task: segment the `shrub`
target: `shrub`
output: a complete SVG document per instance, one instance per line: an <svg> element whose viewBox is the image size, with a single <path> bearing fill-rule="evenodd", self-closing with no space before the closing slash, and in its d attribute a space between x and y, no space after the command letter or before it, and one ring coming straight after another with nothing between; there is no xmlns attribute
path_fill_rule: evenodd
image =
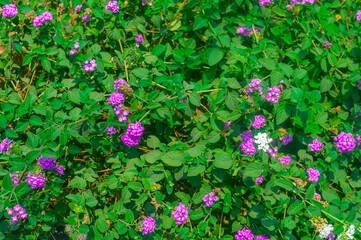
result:
<svg viewBox="0 0 361 240"><path fill-rule="evenodd" d="M0 52L0 164L0 220L0 239L98 239L360 239L361 202L360 153L361 134L360 101L360 9L355 1L263 1L240 0L182 1L160 0L154 2L140 1L50 1L3 1L2 5Z"/></svg>

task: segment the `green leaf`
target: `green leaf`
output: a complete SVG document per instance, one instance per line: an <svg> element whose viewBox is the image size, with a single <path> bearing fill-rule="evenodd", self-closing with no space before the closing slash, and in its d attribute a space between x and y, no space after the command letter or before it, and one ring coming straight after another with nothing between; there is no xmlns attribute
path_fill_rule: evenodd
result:
<svg viewBox="0 0 361 240"><path fill-rule="evenodd" d="M280 63L278 64L280 68L281 68L283 72L286 76L291 77L293 73L293 71L292 67L284 63Z"/></svg>
<svg viewBox="0 0 361 240"><path fill-rule="evenodd" d="M161 151L157 150L154 150L150 152L142 155L141 158L143 159L144 157L144 160L150 164L152 164L156 162L158 160L160 160L160 158L163 153Z"/></svg>
<svg viewBox="0 0 361 240"><path fill-rule="evenodd" d="M274 86L278 85L284 77L284 73L278 70L274 69L271 73L271 85Z"/></svg>
<svg viewBox="0 0 361 240"><path fill-rule="evenodd" d="M217 153L214 155L214 159L213 166L217 168L224 169L230 169L232 167L233 163L232 157L231 154L230 154L226 152L221 152L223 153Z"/></svg>
<svg viewBox="0 0 361 240"><path fill-rule="evenodd" d="M148 76L149 72L149 70L145 68L137 68L133 70L130 72L136 76L136 77L141 78L146 78Z"/></svg>
<svg viewBox="0 0 361 240"><path fill-rule="evenodd" d="M207 141L207 142L211 143L215 143L219 141L221 137L221 136L220 132L215 131L211 131L208 135L206 139Z"/></svg>
<svg viewBox="0 0 361 240"><path fill-rule="evenodd" d="M198 175L204 172L206 168L205 167L204 165L200 164L195 166L190 166L188 170L187 175L189 177L193 177Z"/></svg>
<svg viewBox="0 0 361 240"><path fill-rule="evenodd" d="M28 65L32 60L34 56L35 55L30 54L32 53L27 53L23 59L22 66Z"/></svg>
<svg viewBox="0 0 361 240"><path fill-rule="evenodd" d="M32 115L29 120L29 123L34 126L41 126L43 125L43 121L42 120L39 116L35 115Z"/></svg>
<svg viewBox="0 0 361 240"><path fill-rule="evenodd" d="M161 147L160 146L160 142L159 139L155 136L154 135L150 135L147 140L147 146L154 149L157 148Z"/></svg>
<svg viewBox="0 0 361 240"><path fill-rule="evenodd" d="M258 162L252 162L254 163L247 164L246 167L243 172L244 176L254 178L260 176L262 174L263 168L262 164Z"/></svg>
<svg viewBox="0 0 361 240"><path fill-rule="evenodd" d="M337 62L337 58L331 53L328 53L327 57L329 64L333 67L335 67L336 66L338 61Z"/></svg>
<svg viewBox="0 0 361 240"><path fill-rule="evenodd" d="M44 69L48 72L50 72L51 68L51 63L49 59L47 58L42 58L41 60L41 64Z"/></svg>
<svg viewBox="0 0 361 240"><path fill-rule="evenodd" d="M92 44L91 50L94 56L96 56L101 50L101 48L99 44L94 44L93 46Z"/></svg>
<svg viewBox="0 0 361 240"><path fill-rule="evenodd" d="M82 103L80 93L82 92L78 89L72 89L68 96L70 101L72 102L80 105Z"/></svg>
<svg viewBox="0 0 361 240"><path fill-rule="evenodd" d="M277 179L274 181L275 185L285 189L289 191L291 191L292 190L294 186L291 180L282 178L281 179Z"/></svg>
<svg viewBox="0 0 361 240"><path fill-rule="evenodd" d="M3 183L3 188L7 190L12 190L14 186L12 183L10 176L7 174L3 179L2 185Z"/></svg>
<svg viewBox="0 0 361 240"><path fill-rule="evenodd" d="M303 99L303 93L302 89L298 88L292 88L291 93L291 102L297 103L298 102Z"/></svg>
<svg viewBox="0 0 361 240"><path fill-rule="evenodd" d="M143 188L142 184L140 182L136 182L132 181L134 182L129 182L128 185L129 188L137 192L141 191Z"/></svg>
<svg viewBox="0 0 361 240"><path fill-rule="evenodd" d="M276 115L276 124L279 125L286 121L290 116L289 111L284 104L280 105L276 105L275 113Z"/></svg>
<svg viewBox="0 0 361 240"><path fill-rule="evenodd" d="M320 112L322 113L318 113L314 118L314 123L317 124L321 124L326 122L328 118L328 113L326 112Z"/></svg>
<svg viewBox="0 0 361 240"><path fill-rule="evenodd" d="M262 59L258 59L258 61L261 65L267 69L272 71L273 70L275 69L276 65L277 62L273 59L267 58L260 58Z"/></svg>
<svg viewBox="0 0 361 240"><path fill-rule="evenodd" d="M184 153L180 151L171 151L166 153L161 156L161 159L163 162L165 164L172 167L177 167L181 166L184 162Z"/></svg>
<svg viewBox="0 0 361 240"><path fill-rule="evenodd" d="M266 228L271 231L274 231L276 228L278 224L278 220L273 216L266 216L261 219L261 221L262 225Z"/></svg>
<svg viewBox="0 0 361 240"><path fill-rule="evenodd" d="M193 31L197 30L203 27L207 26L208 22L208 18L207 20L206 16L202 15L197 15L195 18L193 25Z"/></svg>
<svg viewBox="0 0 361 240"><path fill-rule="evenodd" d="M102 233L106 232L107 231L109 227L105 219L103 218L98 218L95 223L96 226L98 230Z"/></svg>
<svg viewBox="0 0 361 240"><path fill-rule="evenodd" d="M193 91L195 92L192 92L189 96L190 103L194 105L195 106L200 106L201 102L201 100L200 96L197 92Z"/></svg>
<svg viewBox="0 0 361 240"><path fill-rule="evenodd" d="M287 213L291 215L294 215L300 212L304 207L304 206L301 200L298 200L296 201L290 205L288 209L287 208Z"/></svg>
<svg viewBox="0 0 361 240"><path fill-rule="evenodd" d="M181 202L185 204L190 201L191 198L190 195L183 192L177 192L176 191L175 196L181 200Z"/></svg>
<svg viewBox="0 0 361 240"><path fill-rule="evenodd" d="M85 197L86 205L90 207L94 207L98 204L98 200L95 198L90 190L88 190L87 192L86 190Z"/></svg>
<svg viewBox="0 0 361 240"><path fill-rule="evenodd" d="M6 116L1 114L0 117L0 128L5 129L7 126L7 120Z"/></svg>
<svg viewBox="0 0 361 240"><path fill-rule="evenodd" d="M210 66L214 66L215 65L223 59L224 55L224 51L222 49L218 48L211 48L207 51L208 59L208 63Z"/></svg>
<svg viewBox="0 0 361 240"><path fill-rule="evenodd" d="M306 76L307 72L306 70L300 68L296 69L293 73L293 77L297 79L302 79L302 81L305 76Z"/></svg>
<svg viewBox="0 0 361 240"><path fill-rule="evenodd" d="M238 90L242 87L241 86L237 80L236 78L226 78L224 79L226 82L228 87L234 89Z"/></svg>
<svg viewBox="0 0 361 240"><path fill-rule="evenodd" d="M80 189L84 189L87 185L86 181L84 179L77 176L76 176L69 182L68 186L71 187Z"/></svg>
<svg viewBox="0 0 361 240"><path fill-rule="evenodd" d="M321 80L320 91L321 93L329 91L332 87L333 86L333 82L329 79L326 77L325 77Z"/></svg>

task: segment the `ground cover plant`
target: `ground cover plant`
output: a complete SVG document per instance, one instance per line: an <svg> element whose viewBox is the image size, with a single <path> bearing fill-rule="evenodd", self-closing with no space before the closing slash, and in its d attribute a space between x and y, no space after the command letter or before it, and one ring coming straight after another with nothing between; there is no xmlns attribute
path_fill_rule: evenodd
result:
<svg viewBox="0 0 361 240"><path fill-rule="evenodd" d="M360 160L361 138L360 98L361 78L361 2L348 0L255 0L227 0L85 1L75 0L69 1L1 0L0 41L0 239L297 239L361 239L361 164Z"/></svg>

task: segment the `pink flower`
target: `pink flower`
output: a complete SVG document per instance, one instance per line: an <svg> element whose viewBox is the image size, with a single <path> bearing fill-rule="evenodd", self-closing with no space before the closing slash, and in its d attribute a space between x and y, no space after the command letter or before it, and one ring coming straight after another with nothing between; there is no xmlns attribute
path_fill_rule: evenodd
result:
<svg viewBox="0 0 361 240"><path fill-rule="evenodd" d="M308 145L312 151L321 151L323 146L322 142L321 142L317 139L315 139L311 142L313 143L308 144Z"/></svg>
<svg viewBox="0 0 361 240"><path fill-rule="evenodd" d="M283 156L283 157L278 158L278 161L283 164L285 165L289 165L291 161L291 157L287 156Z"/></svg>
<svg viewBox="0 0 361 240"><path fill-rule="evenodd" d="M174 211L172 212L172 216L174 217L176 221L176 225L185 224L188 218L188 210L183 203L179 203L179 205L175 207Z"/></svg>
<svg viewBox="0 0 361 240"><path fill-rule="evenodd" d="M263 175L258 176L255 180L255 184L257 185L261 185L262 184L264 179Z"/></svg>
<svg viewBox="0 0 361 240"><path fill-rule="evenodd" d="M210 192L210 193L205 195L202 199L204 203L205 203L207 207L211 207L214 201L215 202L219 200L219 199L215 194L214 192Z"/></svg>
<svg viewBox="0 0 361 240"><path fill-rule="evenodd" d="M308 175L308 181L317 182L318 182L320 174L318 170L314 168L308 168L306 171Z"/></svg>
<svg viewBox="0 0 361 240"><path fill-rule="evenodd" d="M151 233L156 227L156 222L154 218L152 217L146 217L143 222L142 225L141 229L142 233L142 235L145 235Z"/></svg>
<svg viewBox="0 0 361 240"><path fill-rule="evenodd" d="M256 115L254 119L254 121L251 126L256 129L260 129L265 122L265 121L264 117L260 115Z"/></svg>

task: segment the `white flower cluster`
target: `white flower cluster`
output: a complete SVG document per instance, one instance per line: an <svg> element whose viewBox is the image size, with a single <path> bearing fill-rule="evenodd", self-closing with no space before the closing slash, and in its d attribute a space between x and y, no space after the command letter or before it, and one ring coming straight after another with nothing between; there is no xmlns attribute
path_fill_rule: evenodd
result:
<svg viewBox="0 0 361 240"><path fill-rule="evenodd" d="M266 151L270 148L269 143L273 142L272 141L272 139L268 137L268 134L266 133L259 133L254 137L255 141L254 141L258 146L258 150L261 150Z"/></svg>
<svg viewBox="0 0 361 240"><path fill-rule="evenodd" d="M354 239L355 229L355 225L351 224L346 232L344 232L339 235L338 236L336 240L345 240Z"/></svg>
<svg viewBox="0 0 361 240"><path fill-rule="evenodd" d="M325 238L329 238L327 237L333 232L334 228L331 224L325 224L325 226L321 229L319 233L319 237L323 239Z"/></svg>

